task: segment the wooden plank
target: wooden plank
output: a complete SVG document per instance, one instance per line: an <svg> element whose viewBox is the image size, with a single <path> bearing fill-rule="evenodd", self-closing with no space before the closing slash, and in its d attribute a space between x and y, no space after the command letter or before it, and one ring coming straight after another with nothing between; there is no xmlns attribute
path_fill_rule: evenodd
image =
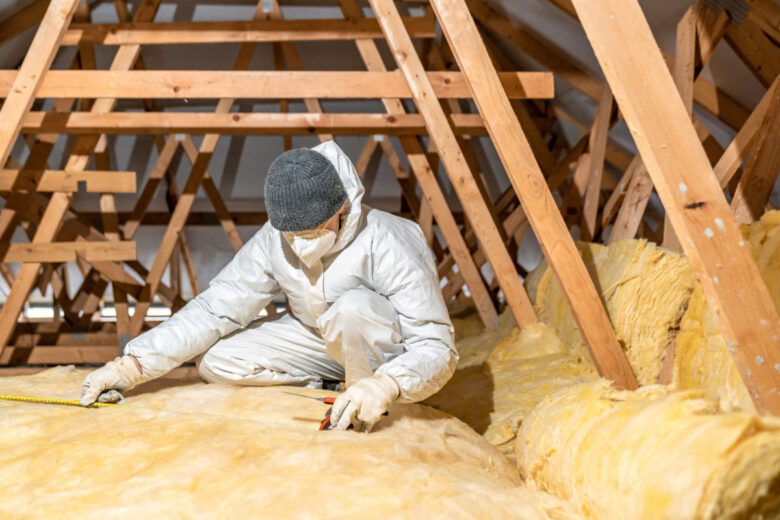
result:
<svg viewBox="0 0 780 520"><path fill-rule="evenodd" d="M432 5L457 61L467 80L475 101L519 199L550 264L561 284L600 374L614 380L617 386L623 388L636 388L637 383L626 358L619 344L597 292L563 221L529 145L502 89L473 20L463 0L432 0Z"/></svg>
<svg viewBox="0 0 780 520"><path fill-rule="evenodd" d="M696 53L698 36L698 46L700 50L700 56L699 63L706 64L720 39L724 33L728 20L728 15L724 12L719 16L715 15L700 2L696 7L689 8L683 16L677 26L674 64L672 68L673 78L689 117L693 117L694 88L697 60ZM662 247L672 251L680 251L681 247L668 216L664 220Z"/></svg>
<svg viewBox="0 0 780 520"><path fill-rule="evenodd" d="M60 191L65 192L76 192L79 188L79 183L85 183L86 192L136 193L136 172L128 171L96 170L90 171L42 170L33 173L34 178L39 179L37 183L29 177L20 175L21 170L0 170L0 190L28 190L44 192Z"/></svg>
<svg viewBox="0 0 780 520"><path fill-rule="evenodd" d="M198 21L176 22L97 24L75 23L69 27L62 41L63 47L87 43L98 45L142 45L271 42L352 40L360 38L382 38L382 33L376 20L364 18L360 20L328 19L298 19L294 20L272 19L262 19L251 21ZM404 23L412 38L432 38L436 36L434 20L424 17L403 17Z"/></svg>
<svg viewBox="0 0 780 520"><path fill-rule="evenodd" d="M762 216L780 171L780 90L776 87L766 114L756 136L756 142L734 194L731 207L737 222L747 224L754 222Z"/></svg>
<svg viewBox="0 0 780 520"><path fill-rule="evenodd" d="M10 244L2 258L2 262L8 263L13 262L36 262L40 263L65 262L75 262L77 253L89 262L122 261L136 260L136 242L132 241L118 242L102 242L76 241L74 242L23 243Z"/></svg>
<svg viewBox="0 0 780 520"><path fill-rule="evenodd" d="M631 171L631 180L626 190L625 198L619 210L608 240L609 245L621 239L630 239L636 236L649 199L653 189L653 184L640 155L638 153L631 165L626 171L626 175Z"/></svg>
<svg viewBox="0 0 780 520"><path fill-rule="evenodd" d="M689 115L692 116L693 111L695 71L696 67L697 21L696 8L690 7L677 25L675 55L673 73L674 81ZM711 36L706 40L710 46L714 47L718 41ZM708 60L703 56L700 61L706 64ZM706 54L703 49L701 54ZM707 55L711 55L711 50Z"/></svg>
<svg viewBox="0 0 780 520"><path fill-rule="evenodd" d="M401 114L285 113L233 112L229 113L203 112L111 112L103 113L89 112L49 113L36 111L26 115L21 131L27 133L89 134L94 133L117 134L201 134L209 132L224 134L257 135L315 135L319 134L362 135L382 134L387 135L427 135L424 118L419 114ZM478 114L452 114L449 119L457 135L484 135L486 131L482 120Z"/></svg>
<svg viewBox="0 0 780 520"><path fill-rule="evenodd" d="M381 25L396 62L406 77L414 96L416 106L425 119L430 135L467 215L489 259L509 306L519 325L524 326L536 321L536 317L520 280L513 262L493 221L486 203L482 197L452 130L430 84L414 47L400 20L400 16L392 0L371 0L371 6Z"/></svg>
<svg viewBox="0 0 780 520"><path fill-rule="evenodd" d="M608 135L613 112L614 102L612 94L608 88L604 88L590 134L589 145L589 153L587 185L584 197L583 208L583 215L581 229L581 239L588 241L594 240L597 232L597 218L606 150Z"/></svg>
<svg viewBox="0 0 780 520"><path fill-rule="evenodd" d="M750 9L746 15L765 32L769 36L777 42L780 42L780 7L772 0L746 0L750 5Z"/></svg>
<svg viewBox="0 0 780 520"><path fill-rule="evenodd" d="M726 33L726 38L728 42L758 80L767 88L780 73L780 51L752 20L746 19L737 27L730 25Z"/></svg>
<svg viewBox="0 0 780 520"><path fill-rule="evenodd" d="M716 313L738 368L758 410L764 412L780 413L780 372L775 371L774 364L780 362L780 321L768 292L729 208L646 20L637 0L573 0L574 6L605 74L684 250L701 282L710 306Z"/></svg>
<svg viewBox="0 0 780 520"><path fill-rule="evenodd" d="M722 187L726 187L746 157L755 142L755 137L769 107L770 101L780 86L780 77L777 77L745 123L731 142L714 167L714 171Z"/></svg>
<svg viewBox="0 0 780 520"><path fill-rule="evenodd" d="M102 98L106 97L128 99L213 99L216 93L238 99L291 99L308 98L364 99L390 97L411 98L411 92L400 71L389 72L341 71L188 71L166 70L116 71L58 71L49 71L44 77L37 94L38 98ZM501 76L502 84L512 99L550 99L554 97L553 73L547 72L502 72ZM469 97L469 91L461 74L456 71L432 71L427 73L437 97L447 99ZM11 70L1 70L0 75L0 97L6 97L19 73Z"/></svg>
<svg viewBox="0 0 780 520"><path fill-rule="evenodd" d="M245 244L239 233L223 200L215 183L207 169L203 181L203 188L208 197L233 248L237 252ZM182 144L185 153L193 166L195 165L198 155L198 148L190 136L186 136Z"/></svg>
<svg viewBox="0 0 780 520"><path fill-rule="evenodd" d="M605 203L601 217L601 224L602 228L606 228L616 216L627 192L627 189L633 178L634 170L629 166L625 171Z"/></svg>
<svg viewBox="0 0 780 520"><path fill-rule="evenodd" d="M124 238L129 240L133 238L145 216L146 212L154 197L156 190L171 162L175 153L179 146L180 142L174 138L169 138L165 143L163 147L158 153L158 157L152 169L141 193L137 199L129 218L127 218L123 227L123 232Z"/></svg>
<svg viewBox="0 0 780 520"><path fill-rule="evenodd" d="M11 84L5 101L0 109L0 167L4 166L17 137L25 115L31 108L46 71L50 68L59 47L59 43L76 9L79 0L52 0L44 15L43 19L19 70Z"/></svg>
<svg viewBox="0 0 780 520"><path fill-rule="evenodd" d="M730 22L730 17L725 10L720 13L715 13L706 7L703 2L699 2L695 7L690 7L681 21L685 28L678 24L677 31L678 45L676 51L676 61L680 56L680 37L686 38L684 53L690 52L695 53L697 44L700 64L706 64L709 60L717 45L725 34ZM687 40L689 31L695 31L694 50L689 52ZM695 26L692 30L686 26L693 22Z"/></svg>

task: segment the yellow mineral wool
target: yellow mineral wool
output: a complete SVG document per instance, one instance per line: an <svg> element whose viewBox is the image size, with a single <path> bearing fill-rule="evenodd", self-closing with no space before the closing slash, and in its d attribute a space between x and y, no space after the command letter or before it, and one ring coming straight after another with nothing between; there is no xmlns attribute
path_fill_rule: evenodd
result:
<svg viewBox="0 0 780 520"><path fill-rule="evenodd" d="M284 394L284 390L318 397L331 393L297 388L267 388L208 385L195 381L154 381L127 396L128 407L89 409L79 407L0 401L3 430L0 440L1 518L76 518L80 519L141 518L481 518L578 519L561 500L524 486L517 472L500 453L462 422L423 405L395 405L376 433L316 431L327 407L317 401ZM36 375L0 378L0 393L75 399L86 371L61 366Z"/></svg>
<svg viewBox="0 0 780 520"><path fill-rule="evenodd" d="M753 404L729 351L715 314L708 306L701 287L697 285L681 323L675 346L674 375L674 385L680 389L703 388L711 397L719 400L721 407L727 410L754 410ZM746 246L750 248L776 307L780 312L780 211L769 211L758 222L741 227Z"/></svg>
<svg viewBox="0 0 780 520"><path fill-rule="evenodd" d="M556 392L539 404L524 420L517 436L516 453L518 467L530 485L571 501L585 517L602 520L708 519L780 518L780 420L743 412L722 413L717 403L698 391L670 392L665 386L651 385L634 392L614 390L606 380L598 380L567 387Z"/></svg>
<svg viewBox="0 0 780 520"><path fill-rule="evenodd" d="M513 453L515 436L520 423L536 405L560 388L597 377L597 373L589 360L565 351L553 329L544 323L536 323L518 332L499 345L489 357L485 365L485 370L494 387L492 395L494 405L489 425L484 434L486 439L508 455Z"/></svg>
<svg viewBox="0 0 780 520"><path fill-rule="evenodd" d="M528 413L549 394L562 387L596 377L595 369L589 361L566 351L550 325L536 322L521 331L516 328L497 346L482 365L460 366L451 380L440 392L426 400L427 404L456 416L471 426L511 459L514 454L514 438L519 424ZM483 338L488 351L493 344Z"/></svg>
<svg viewBox="0 0 780 520"><path fill-rule="evenodd" d="M658 381L664 354L674 335L693 289L695 277L685 257L660 248L644 240L623 240L609 246L589 243L578 243L582 256L614 326L617 337L623 348L640 384L652 384ZM529 277L526 283L540 319L552 325L566 348L578 355L588 356L587 350L560 285L547 265L543 263Z"/></svg>

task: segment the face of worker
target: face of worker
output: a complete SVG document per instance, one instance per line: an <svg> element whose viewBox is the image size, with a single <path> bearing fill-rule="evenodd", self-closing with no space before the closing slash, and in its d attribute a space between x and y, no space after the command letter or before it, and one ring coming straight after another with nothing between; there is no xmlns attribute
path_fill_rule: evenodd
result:
<svg viewBox="0 0 780 520"><path fill-rule="evenodd" d="M341 225L342 219L347 213L347 204L345 204L337 213L327 221L313 229L299 232L284 232L283 234L288 243L300 260L309 268L332 248L336 242Z"/></svg>

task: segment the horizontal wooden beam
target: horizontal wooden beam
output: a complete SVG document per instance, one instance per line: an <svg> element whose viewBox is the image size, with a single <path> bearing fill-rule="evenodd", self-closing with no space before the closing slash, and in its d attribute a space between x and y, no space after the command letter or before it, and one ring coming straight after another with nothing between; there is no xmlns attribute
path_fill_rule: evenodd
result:
<svg viewBox="0 0 780 520"><path fill-rule="evenodd" d="M161 134L182 133L199 134L208 133L254 135L310 135L325 134L348 135L428 135L423 118L418 114L390 115L386 114L300 113L237 113L137 112L113 112L100 114L89 112L56 113L48 112L29 112L23 121L21 133L83 134L87 133L124 134ZM478 114L451 114L450 118L455 134L482 135L486 133L482 119Z"/></svg>
<svg viewBox="0 0 780 520"><path fill-rule="evenodd" d="M305 98L336 99L409 98L413 95L401 72L333 71L185 71L170 70L160 71L84 71L65 70L47 72L36 95L40 98L194 99L234 98L239 99L301 99ZM550 99L554 97L554 85L553 74L549 72L505 72L500 75L506 94L513 99ZM438 98L469 98L470 93L461 73L448 71L427 72ZM18 73L12 70L0 70L0 97L6 97Z"/></svg>
<svg viewBox="0 0 780 520"><path fill-rule="evenodd" d="M2 259L4 263L16 262L29 263L27 262L44 263L75 262L78 255L88 262L131 261L136 260L136 242L132 241L113 242L105 241L78 241L74 242L21 243L9 244Z"/></svg>
<svg viewBox="0 0 780 520"><path fill-rule="evenodd" d="M238 226L245 226L260 227L267 222L267 214L263 211L238 211L229 209L230 219ZM185 226L218 226L222 225L219 217L214 211L193 211L188 216ZM170 220L170 212L146 212L140 225L147 226L167 226ZM92 226L98 228L102 225L103 214L99 212L79 212L78 217L82 218ZM399 201L395 200L392 206L384 205L388 212L404 218L414 218L410 212L390 210L390 208L397 206ZM461 211L452 211L453 216L457 224L461 225L465 224L465 217ZM120 225L124 225L132 214L128 212L118 212L117 217ZM260 199L254 199L253 204L260 205Z"/></svg>
<svg viewBox="0 0 780 520"><path fill-rule="evenodd" d="M332 19L314 19L292 20L276 19L252 21L214 21L151 23L87 24L71 24L62 41L62 45L71 46L81 44L123 45L134 44L139 45L225 43L348 40L383 37L376 19L366 18L358 20ZM404 17L404 23L413 38L432 38L436 36L434 19L429 17Z"/></svg>
<svg viewBox="0 0 780 520"><path fill-rule="evenodd" d="M87 192L100 193L136 193L136 173L132 171L93 171L41 170L34 171L26 170L24 176L20 175L21 170L0 169L0 190L8 191L15 190L21 190L45 192L78 192L80 182L84 183Z"/></svg>

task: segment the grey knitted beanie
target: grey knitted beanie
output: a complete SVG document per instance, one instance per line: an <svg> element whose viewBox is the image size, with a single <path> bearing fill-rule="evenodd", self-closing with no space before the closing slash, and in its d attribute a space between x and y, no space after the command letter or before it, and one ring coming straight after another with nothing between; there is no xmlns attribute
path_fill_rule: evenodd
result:
<svg viewBox="0 0 780 520"><path fill-rule="evenodd" d="M347 194L337 172L331 162L321 154L306 147L285 152L276 158L270 165L264 188L265 203L268 216L272 226L279 231L302 231L312 229L327 221L338 211L347 200Z"/></svg>

